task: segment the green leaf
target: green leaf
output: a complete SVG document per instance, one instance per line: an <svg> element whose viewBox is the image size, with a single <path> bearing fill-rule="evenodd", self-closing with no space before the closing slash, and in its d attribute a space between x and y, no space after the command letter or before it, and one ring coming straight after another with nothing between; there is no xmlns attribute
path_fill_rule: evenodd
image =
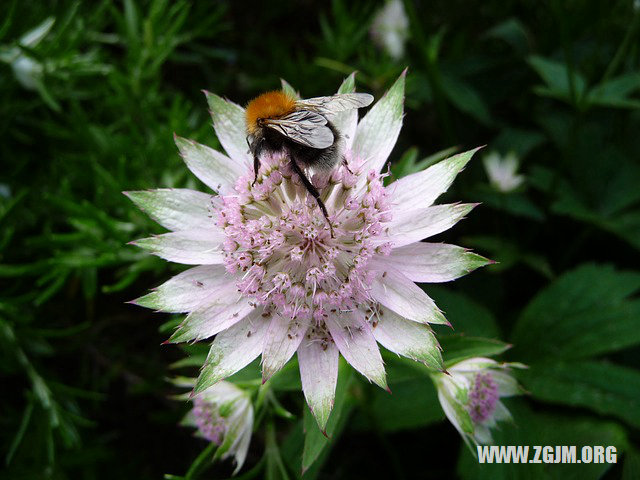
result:
<svg viewBox="0 0 640 480"><path fill-rule="evenodd" d="M489 109L484 100L472 86L464 81L445 72L442 72L442 85L443 92L452 104L462 111L470 115L484 125L490 125L493 123Z"/></svg>
<svg viewBox="0 0 640 480"><path fill-rule="evenodd" d="M524 386L535 398L552 403L588 408L602 415L610 415L621 419L633 426L640 427L640 374L637 370L604 362L580 360L582 361L532 364L528 370L518 371L518 376Z"/></svg>
<svg viewBox="0 0 640 480"><path fill-rule="evenodd" d="M510 345L496 339L476 337L469 337L462 334L457 335L439 336L438 338L443 349L443 356L445 361L445 365L449 366L462 360L473 357L484 357L498 355L512 347Z"/></svg>
<svg viewBox="0 0 640 480"><path fill-rule="evenodd" d="M350 407L348 400L348 390L353 381L353 370L341 357L340 361L338 379L334 406L326 428L327 436L325 437L318 427L317 423L308 407L304 408L304 430L305 434L304 445L302 460L302 471L303 473L309 469L327 447L335 443L341 431L349 411Z"/></svg>
<svg viewBox="0 0 640 480"><path fill-rule="evenodd" d="M405 430L421 428L439 421L445 417L438 400L435 388L427 373L406 367L413 378L396 380L396 372L392 375L390 370L390 384L391 394L380 389L370 389L371 397L365 399L366 404L361 407L350 423L350 427L356 430L393 432ZM392 367L390 360L388 366Z"/></svg>
<svg viewBox="0 0 640 480"><path fill-rule="evenodd" d="M266 445L265 453L266 459L266 465L265 478L268 480L288 480L289 478L286 468L282 460L276 437L275 427L272 421L267 424L266 437L265 441Z"/></svg>
<svg viewBox="0 0 640 480"><path fill-rule="evenodd" d="M547 88L540 87L535 90L538 94L564 100L573 104L570 81L571 74L567 65L539 56L534 55L529 57L528 61L531 66L540 76L545 81ZM586 87L586 81L580 73L573 71L573 77L576 99L581 98L585 91Z"/></svg>
<svg viewBox="0 0 640 480"><path fill-rule="evenodd" d="M640 101L636 99L631 99L627 98L629 94L640 88L640 74L636 72L625 74L595 86L588 94L588 100L590 104L602 106L632 108L638 108L640 105Z"/></svg>
<svg viewBox="0 0 640 480"><path fill-rule="evenodd" d="M452 325L454 333L462 333L470 336L491 337L500 337L501 333L493 313L487 308L463 294L441 286L435 285L429 285L424 289L432 298L436 303L440 309L444 311L448 320ZM452 333L451 328L434 325L433 328L439 334L448 335Z"/></svg>
<svg viewBox="0 0 640 480"><path fill-rule="evenodd" d="M640 313L640 300L628 300L629 296L640 289L640 272L617 271L612 266L587 264L565 274L539 293L522 312L513 332L514 356L525 362L532 362L544 358L583 358L618 350L640 343L640 329L637 324Z"/></svg>

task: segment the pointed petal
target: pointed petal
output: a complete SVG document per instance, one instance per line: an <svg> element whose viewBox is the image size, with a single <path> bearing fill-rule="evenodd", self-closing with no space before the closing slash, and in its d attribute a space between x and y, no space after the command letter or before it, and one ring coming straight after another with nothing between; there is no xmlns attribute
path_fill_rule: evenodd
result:
<svg viewBox="0 0 640 480"><path fill-rule="evenodd" d="M223 154L209 147L187 139L174 135L175 142L185 163L195 176L199 178L203 183L216 192L224 193L232 191L238 177L246 172L241 163L235 159L231 159Z"/></svg>
<svg viewBox="0 0 640 480"><path fill-rule="evenodd" d="M294 354L298 348L306 332L310 322L310 317L305 320L301 319L293 319L278 314L274 314L265 338L262 356L262 370L263 382L266 382L271 376L282 368Z"/></svg>
<svg viewBox="0 0 640 480"><path fill-rule="evenodd" d="M507 397L517 395L523 393L523 389L519 386L517 381L511 374L504 371L491 370L491 374L493 379L497 384L500 397Z"/></svg>
<svg viewBox="0 0 640 480"><path fill-rule="evenodd" d="M328 419L334 404L335 394L338 375L338 364L339 356L338 349L335 344L330 338L315 337L311 336L305 337L298 349L298 358L303 391L307 402L321 430L325 432Z"/></svg>
<svg viewBox="0 0 640 480"><path fill-rule="evenodd" d="M213 122L216 135L228 156L246 173L251 160L246 139L247 134L246 129L245 110L240 106L209 92L205 92Z"/></svg>
<svg viewBox="0 0 640 480"><path fill-rule="evenodd" d="M432 236L447 230L453 226L475 207L478 204L442 204L419 209L409 210L394 210L392 219L388 227L390 236L395 248L413 243Z"/></svg>
<svg viewBox="0 0 640 480"><path fill-rule="evenodd" d="M378 302L406 319L420 323L449 324L444 316L429 296L413 282L395 269L388 269L386 265L377 264L375 258L370 261L372 266L384 272L382 275L378 275L373 282L371 292L372 297Z"/></svg>
<svg viewBox="0 0 640 480"><path fill-rule="evenodd" d="M327 318L326 324L337 347L345 360L364 376L381 387L387 390L386 375L383 362L375 339L372 332L371 325L359 314L355 312L351 315L341 315Z"/></svg>
<svg viewBox="0 0 640 480"><path fill-rule="evenodd" d="M402 125L406 69L389 90L368 112L358 125L353 146L354 153L365 161L364 169L365 175L370 170L380 171L384 165L395 144Z"/></svg>
<svg viewBox="0 0 640 480"><path fill-rule="evenodd" d="M465 167L465 166L480 147L469 151L455 155L436 164L422 171L404 177L388 186L391 193L391 202L397 210L404 210L428 207L443 193L450 187L458 173Z"/></svg>
<svg viewBox="0 0 640 480"><path fill-rule="evenodd" d="M199 264L222 264L224 257L221 244L224 240L224 233L219 228L210 228L206 229L196 229L173 232L146 238L131 242L141 248L148 250L152 253L172 262L194 265Z"/></svg>
<svg viewBox="0 0 640 480"><path fill-rule="evenodd" d="M432 330L426 325L407 320L387 308L383 308L377 324L373 324L373 333L377 341L386 348L395 353L423 363L434 370L443 370L442 359L438 343Z"/></svg>
<svg viewBox="0 0 640 480"><path fill-rule="evenodd" d="M244 319L217 335L212 344L206 361L196 383L194 394L199 393L223 379L235 373L253 361L261 353L265 334L269 324L261 315L262 311L255 311Z"/></svg>
<svg viewBox="0 0 640 480"><path fill-rule="evenodd" d="M343 145L345 150L351 149L355 138L358 121L358 109L352 109L340 112L334 115L332 119L332 123L341 134L344 142ZM338 90L337 94L350 93L355 92L355 71L345 79Z"/></svg>
<svg viewBox="0 0 640 480"><path fill-rule="evenodd" d="M207 228L215 225L212 208L217 202L215 196L188 189L157 189L153 190L124 192L137 206L159 224L170 230L185 230L199 228Z"/></svg>
<svg viewBox="0 0 640 480"><path fill-rule="evenodd" d="M379 261L395 267L403 273L406 277L415 282L425 282L430 283L447 282L456 279L469 273L477 268L484 266L490 263L488 259L455 245L436 243L417 242L393 250L388 257L380 257Z"/></svg>
<svg viewBox="0 0 640 480"><path fill-rule="evenodd" d="M182 313L194 310L218 289L230 281L223 265L204 265L189 269L177 275L155 289L150 293L136 300L135 304L160 311L171 313Z"/></svg>
<svg viewBox="0 0 640 480"><path fill-rule="evenodd" d="M282 79L281 80L281 88L283 92L296 99L300 99L300 95L298 91L294 90L296 89L290 85L286 80Z"/></svg>
<svg viewBox="0 0 640 480"><path fill-rule="evenodd" d="M190 313L168 341L172 343L176 343L201 340L212 336L233 326L253 311L254 307L246 297L239 297L234 284L219 289L204 301L202 306Z"/></svg>

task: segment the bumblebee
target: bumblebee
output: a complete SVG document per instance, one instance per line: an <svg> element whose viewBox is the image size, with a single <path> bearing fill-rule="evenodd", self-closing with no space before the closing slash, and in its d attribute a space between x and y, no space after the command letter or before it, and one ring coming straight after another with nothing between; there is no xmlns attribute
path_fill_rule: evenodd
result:
<svg viewBox="0 0 640 480"><path fill-rule="evenodd" d="M341 157L341 135L328 118L333 114L370 105L374 96L364 93L350 93L299 100L282 91L273 91L262 94L250 102L246 108L247 143L254 160L255 184L260 166L260 158L263 153L284 153L290 158L292 170L297 174L305 188L314 198L330 226L327 210L318 191L306 175L305 169L327 171L335 167Z"/></svg>

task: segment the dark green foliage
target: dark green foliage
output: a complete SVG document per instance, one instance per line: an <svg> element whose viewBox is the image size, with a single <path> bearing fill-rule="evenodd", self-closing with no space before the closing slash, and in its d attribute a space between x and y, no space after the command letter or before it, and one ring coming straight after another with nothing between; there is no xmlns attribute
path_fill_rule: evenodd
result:
<svg viewBox="0 0 640 480"><path fill-rule="evenodd" d="M181 319L164 317L124 303L146 293L179 269L126 244L162 230L131 204L121 191L163 187L200 187L178 156L173 133L217 147L202 88L243 104L261 91L278 88L282 77L306 97L333 93L344 77L357 69L357 87L379 97L408 65L405 126L390 161L394 179L415 172L455 152L488 143L441 200L483 202L463 223L435 240L467 246L498 262L448 286L425 286L455 328L437 328L446 362L472 354L495 355L531 365L518 376L531 395L509 402L516 422L496 432L496 443L515 445L617 445L623 465L495 466L480 469L444 418L426 370L385 352L392 396L344 368L327 440L318 430L302 399L295 360L270 381L257 412L258 426L241 478L298 478L304 468L306 478L452 478L597 478L603 475L637 477L639 445L640 265L640 12L632 0L610 2L440 1L405 0L411 30L405 57L397 62L370 42L369 26L380 2L265 2L134 0L88 2L4 0L0 20L0 322L0 462L0 478L159 478L166 473L186 475L166 478L224 478L232 473L230 462L208 465L213 452L178 423L189 406L168 397L179 392L164 381L177 367L194 376L207 351L206 345L160 346ZM491 150L518 155L525 184L506 194L489 187L481 157ZM256 362L233 379L258 389L260 373ZM25 43L24 35L38 26L42 39Z"/></svg>

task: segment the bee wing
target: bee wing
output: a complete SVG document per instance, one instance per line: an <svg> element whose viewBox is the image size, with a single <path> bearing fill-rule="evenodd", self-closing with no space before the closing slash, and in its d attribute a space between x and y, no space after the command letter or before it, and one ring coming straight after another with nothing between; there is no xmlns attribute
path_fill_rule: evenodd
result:
<svg viewBox="0 0 640 480"><path fill-rule="evenodd" d="M366 93L347 93L343 94L337 94L332 96L318 97L296 101L296 107L325 114L331 114L343 111L365 107L371 104L375 98L371 95Z"/></svg>
<svg viewBox="0 0 640 480"><path fill-rule="evenodd" d="M311 111L299 110L278 119L269 119L265 120L265 126L277 131L286 137L295 142L308 147L319 149L330 147L334 142L334 136L330 128L326 126L327 122L326 118L319 114Z"/></svg>

